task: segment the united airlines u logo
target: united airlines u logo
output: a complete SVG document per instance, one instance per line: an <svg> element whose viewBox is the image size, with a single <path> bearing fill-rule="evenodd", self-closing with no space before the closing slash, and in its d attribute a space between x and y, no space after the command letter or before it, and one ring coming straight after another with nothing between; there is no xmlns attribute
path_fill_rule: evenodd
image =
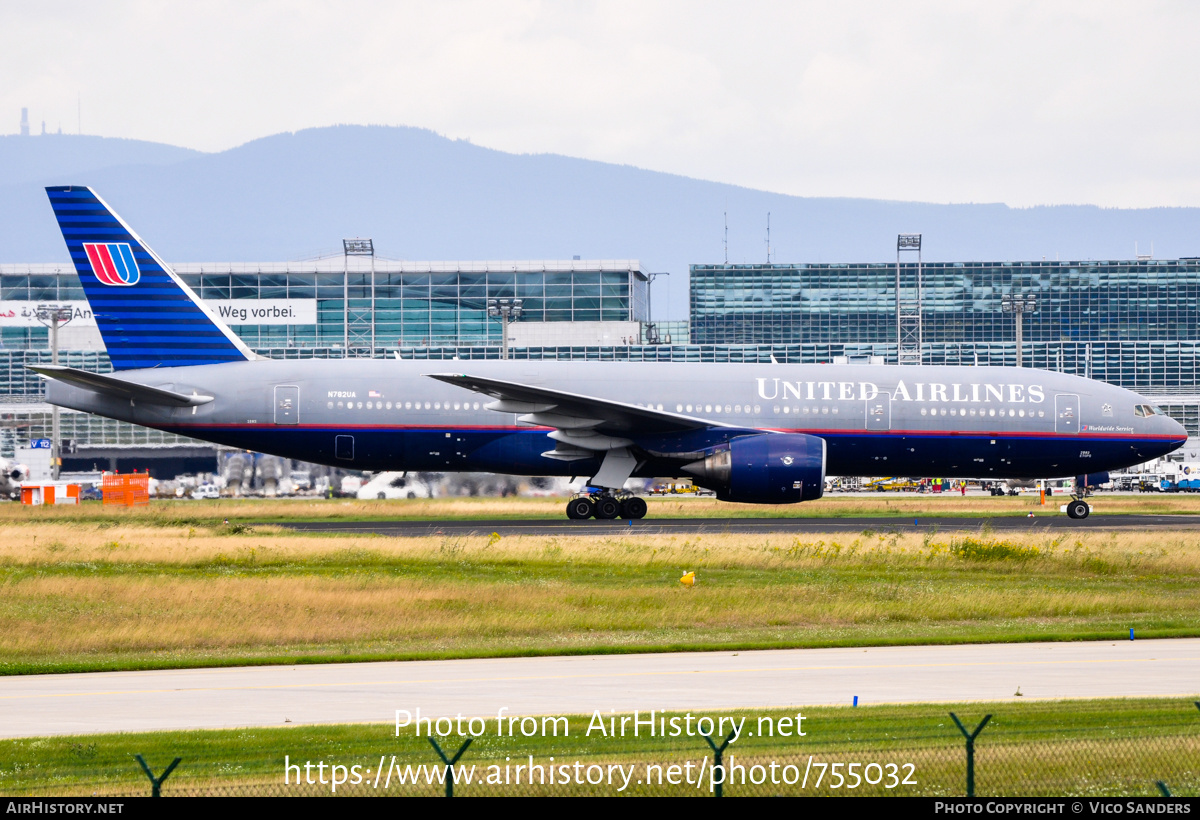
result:
<svg viewBox="0 0 1200 820"><path fill-rule="evenodd" d="M140 274L131 247L128 243L84 243L84 248L95 276L103 284L111 286L132 286L140 280Z"/></svg>

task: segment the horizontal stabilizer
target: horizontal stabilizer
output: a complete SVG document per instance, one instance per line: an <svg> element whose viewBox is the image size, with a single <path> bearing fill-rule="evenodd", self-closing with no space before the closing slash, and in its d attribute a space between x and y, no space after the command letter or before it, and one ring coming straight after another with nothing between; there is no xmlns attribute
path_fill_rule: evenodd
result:
<svg viewBox="0 0 1200 820"><path fill-rule="evenodd" d="M152 387L124 380L114 376L94 373L59 365L26 365L29 369L47 378L105 395L151 404L179 407L197 406L212 402L214 397L203 395L189 395L161 388Z"/></svg>

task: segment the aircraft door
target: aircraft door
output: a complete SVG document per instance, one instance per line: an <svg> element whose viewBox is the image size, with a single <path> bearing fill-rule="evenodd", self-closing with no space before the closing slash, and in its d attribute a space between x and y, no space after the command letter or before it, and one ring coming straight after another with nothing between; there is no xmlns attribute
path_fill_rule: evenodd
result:
<svg viewBox="0 0 1200 820"><path fill-rule="evenodd" d="M337 435L335 438L335 457L338 459L352 461L354 458L354 436L350 435Z"/></svg>
<svg viewBox="0 0 1200 820"><path fill-rule="evenodd" d="M866 401L866 430L888 431L891 427L891 393L881 391L876 397Z"/></svg>
<svg viewBox="0 0 1200 820"><path fill-rule="evenodd" d="M1055 398L1055 410L1056 416L1055 433L1075 434L1080 431L1079 417L1080 413L1080 405L1079 396L1074 394L1057 394Z"/></svg>
<svg viewBox="0 0 1200 820"><path fill-rule="evenodd" d="M275 401L274 422L278 425L298 425L298 386L275 386Z"/></svg>

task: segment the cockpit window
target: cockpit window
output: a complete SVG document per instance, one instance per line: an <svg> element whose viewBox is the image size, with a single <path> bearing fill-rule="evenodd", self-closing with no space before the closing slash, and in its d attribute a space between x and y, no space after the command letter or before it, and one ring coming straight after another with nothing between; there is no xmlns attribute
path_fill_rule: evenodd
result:
<svg viewBox="0 0 1200 820"><path fill-rule="evenodd" d="M1135 405L1135 416L1140 417L1148 417L1156 415L1164 415L1163 411L1159 408L1151 405Z"/></svg>
<svg viewBox="0 0 1200 820"><path fill-rule="evenodd" d="M1146 416L1146 405L1136 405L1134 412L1135 416L1140 417Z"/></svg>

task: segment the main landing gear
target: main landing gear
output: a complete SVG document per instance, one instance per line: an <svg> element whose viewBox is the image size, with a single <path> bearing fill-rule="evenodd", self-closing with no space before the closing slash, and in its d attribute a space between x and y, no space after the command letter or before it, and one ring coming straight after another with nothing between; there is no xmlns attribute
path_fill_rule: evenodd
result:
<svg viewBox="0 0 1200 820"><path fill-rule="evenodd" d="M567 517L576 521L591 518L606 520L619 518L630 519L641 519L646 515L647 505L645 499L629 494L616 495L609 493L602 493L594 495L579 494L571 498L567 505Z"/></svg>

